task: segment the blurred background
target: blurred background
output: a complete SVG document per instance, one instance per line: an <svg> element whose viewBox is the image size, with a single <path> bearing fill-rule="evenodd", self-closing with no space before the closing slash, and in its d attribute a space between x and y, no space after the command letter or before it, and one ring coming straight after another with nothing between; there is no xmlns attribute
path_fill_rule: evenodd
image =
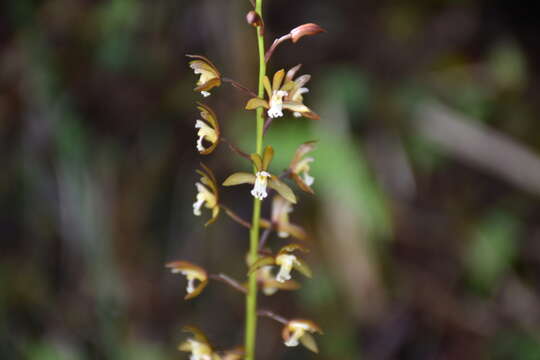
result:
<svg viewBox="0 0 540 360"><path fill-rule="evenodd" d="M261 306L286 316L315 319L326 332L318 340L322 359L540 359L540 138L539 105L540 47L536 4L499 1L269 0L265 2L266 43L304 22L318 22L328 33L304 38L296 44L285 43L275 52L269 72L303 63L302 72L313 75L304 102L322 116L320 122L288 116L275 120L265 141L276 148L273 172L286 168L298 144L310 140L320 140L313 165L315 197L303 194L290 219L310 232L312 252L307 258L316 275L297 292L261 297ZM208 55L224 75L256 89L257 59L254 30L245 23L249 0L4 0L0 6L0 226L0 359L54 360L113 359L188 359L188 354L176 351L184 324L198 324L218 349L227 349L243 342L243 296L223 284L212 282L199 298L185 303L185 278L169 274L163 264L180 258L242 280L248 233L224 215L205 230L205 217L193 217L195 169L202 159L222 181L230 172L249 170L249 164L222 145L211 156L199 157L195 147L196 102L202 97L192 91L197 78L188 66L185 54ZM254 113L242 110L247 96L224 83L206 101L217 111L225 136L250 153L254 149ZM266 318L259 320L258 359L315 359L306 349L283 347L278 323ZM222 189L223 202L247 219L250 215L252 200L247 186ZM287 243L273 236L269 243L275 248Z"/></svg>

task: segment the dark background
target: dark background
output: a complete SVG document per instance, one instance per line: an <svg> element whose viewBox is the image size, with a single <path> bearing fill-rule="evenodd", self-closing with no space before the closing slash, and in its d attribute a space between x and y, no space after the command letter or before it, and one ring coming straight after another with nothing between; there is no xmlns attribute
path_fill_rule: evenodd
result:
<svg viewBox="0 0 540 360"><path fill-rule="evenodd" d="M310 263L316 275L298 291L261 298L261 306L289 317L314 318L326 332L318 340L322 359L540 359L540 207L539 111L540 34L535 3L501 1L265 0L266 44L304 22L317 22L329 32L282 45L271 60L270 72L304 63L303 71L313 76L305 102L323 117L319 122L287 116L275 121L265 142L276 147L275 171L285 168L299 143L318 138L314 167L316 197L303 195L291 220L306 227L312 237ZM224 75L256 88L257 56L254 32L243 20L250 7L248 0L110 0L4 0L0 6L0 273L0 358L5 359L188 359L176 350L183 324L198 324L219 350L242 343L243 297L221 283L212 283L195 301L183 302L185 281L163 269L165 262L182 258L242 280L248 233L224 216L207 229L192 213L199 156L195 148L196 93L191 91L197 78L189 68L184 54L202 54L211 58ZM217 112L226 137L250 152L254 147L254 114L243 109L246 97L225 83L206 100ZM258 335L258 359L308 359L316 357L303 348L286 348L280 342L280 324L261 318ZM204 159L222 181L232 171L249 170L249 165L222 146ZM222 191L223 202L248 219L252 205L247 185ZM285 242L271 238L275 248Z"/></svg>

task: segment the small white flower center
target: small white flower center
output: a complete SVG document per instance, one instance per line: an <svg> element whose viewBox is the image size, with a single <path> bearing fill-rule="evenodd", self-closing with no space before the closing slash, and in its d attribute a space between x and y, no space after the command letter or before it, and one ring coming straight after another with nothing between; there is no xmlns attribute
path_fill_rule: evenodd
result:
<svg viewBox="0 0 540 360"><path fill-rule="evenodd" d="M282 108L283 110L283 97L288 95L287 91L279 90L278 91L274 91L272 96L270 100L270 107L267 113L269 117L273 118L282 117L283 115Z"/></svg>
<svg viewBox="0 0 540 360"><path fill-rule="evenodd" d="M296 256L287 254L282 254L277 257L276 262L281 267L276 277L276 281L283 283L284 282L291 279L290 273L296 260Z"/></svg>
<svg viewBox="0 0 540 360"><path fill-rule="evenodd" d="M305 183L309 186L311 186L314 182L314 177L309 175L307 172L304 172L303 175L304 175L303 179Z"/></svg>
<svg viewBox="0 0 540 360"><path fill-rule="evenodd" d="M195 289L194 283L195 279L193 278L188 277L188 281L187 285L186 290L188 294L192 293Z"/></svg>
<svg viewBox="0 0 540 360"><path fill-rule="evenodd" d="M183 270L181 271L182 275L186 276L188 283L187 281L186 291L189 295L190 294L195 290L195 284L196 276L191 271L187 270Z"/></svg>
<svg viewBox="0 0 540 360"><path fill-rule="evenodd" d="M207 190L201 183L195 183L198 192L196 198L196 202L193 203L193 212L195 216L200 216L201 214L201 208L204 203L207 199L207 198L206 194Z"/></svg>
<svg viewBox="0 0 540 360"><path fill-rule="evenodd" d="M260 200L262 200L268 196L266 189L268 180L271 176L268 172L264 171L260 171L256 173L256 178L253 189L252 188L251 194L256 198Z"/></svg>

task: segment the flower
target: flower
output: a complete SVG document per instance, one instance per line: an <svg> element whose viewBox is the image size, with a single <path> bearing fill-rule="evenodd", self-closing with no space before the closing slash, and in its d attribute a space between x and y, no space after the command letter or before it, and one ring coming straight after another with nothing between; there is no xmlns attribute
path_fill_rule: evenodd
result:
<svg viewBox="0 0 540 360"><path fill-rule="evenodd" d="M265 295L269 296L275 294L279 290L297 290L300 286L296 281L292 280L282 282L278 282L275 277L272 271L273 266L268 265L260 268L257 272L257 282L261 285L262 291Z"/></svg>
<svg viewBox="0 0 540 360"><path fill-rule="evenodd" d="M302 240L307 240L307 234L303 228L295 224L290 223L289 216L293 209L292 203L291 203L280 195L274 195L272 203L272 209L271 222L265 219L261 219L260 224L263 228L275 228L279 237L286 238L291 235L296 238Z"/></svg>
<svg viewBox="0 0 540 360"><path fill-rule="evenodd" d="M321 334L323 333L319 326L312 321L308 320L300 319L294 319L289 321L285 326L282 331L282 337L286 346L291 347L297 346L300 343L313 352L318 353L318 348L316 343L311 333L317 333Z"/></svg>
<svg viewBox="0 0 540 360"><path fill-rule="evenodd" d="M323 32L327 31L318 25L313 23L306 23L295 28L290 31L291 39L293 43L296 43L301 37L315 35Z"/></svg>
<svg viewBox="0 0 540 360"><path fill-rule="evenodd" d="M308 153L314 150L316 145L316 141L309 141L299 146L289 166L289 175L303 191L313 194L314 192L311 186L314 182L314 177L309 174L310 168L310 164L314 161L314 157L303 157Z"/></svg>
<svg viewBox="0 0 540 360"><path fill-rule="evenodd" d="M243 172L238 172L231 175L223 182L223 186L232 186L247 183L254 184L251 194L257 199L262 200L268 196L267 187L269 187L277 191L279 194L292 203L296 203L296 197L290 187L283 182L278 178L267 171L270 163L273 157L274 152L272 146L267 146L265 149L262 157L257 154L251 154L250 158L256 170L255 174Z"/></svg>
<svg viewBox="0 0 540 360"><path fill-rule="evenodd" d="M195 297L199 295L206 286L208 282L208 276L206 271L202 268L189 262L183 261L174 261L166 264L165 266L170 269L173 274L179 273L187 277L187 281L186 291L187 293L184 299L190 299ZM196 286L195 281L197 281L200 283Z"/></svg>
<svg viewBox="0 0 540 360"><path fill-rule="evenodd" d="M199 129L197 133L198 138L196 147L200 154L207 155L211 153L215 149L219 142L221 132L219 126L215 112L208 106L201 103L198 103L197 109L198 108L201 116L204 121L200 119L196 120L195 128ZM203 139L211 144L208 148L205 148L203 144Z"/></svg>
<svg viewBox="0 0 540 360"><path fill-rule="evenodd" d="M268 77L264 76L263 83L269 100L267 101L258 97L253 98L248 101L245 108L249 110L255 109L261 107L268 109L267 113L270 118L283 117L283 108L292 111L294 116L298 117L302 116L313 119L319 119L319 116L303 104L303 94L309 91L304 85L310 80L311 75L303 75L294 80L293 79L297 71L300 69L301 65L299 64L288 71L286 75L284 68L274 74L272 86Z"/></svg>
<svg viewBox="0 0 540 360"><path fill-rule="evenodd" d="M256 176L255 180L254 187L251 192L251 193L254 197L259 199L262 200L268 196L266 189L268 181L268 178L271 178L271 174L265 171L259 171L254 175Z"/></svg>
<svg viewBox="0 0 540 360"><path fill-rule="evenodd" d="M212 223L217 219L220 210L217 182L213 173L208 167L201 163L202 170L195 170L201 177L200 182L196 182L197 193L196 200L193 204L193 212L195 216L201 216L201 209L204 204L206 208L212 211L212 217L206 222L205 226L206 226Z"/></svg>
<svg viewBox="0 0 540 360"><path fill-rule="evenodd" d="M292 253L298 250L306 252L309 251L301 245L293 243L286 246L282 247L276 256L264 256L258 259L250 268L249 273L251 273L265 266L276 265L280 267L280 269L275 279L278 283L283 283L291 279L291 271L294 269L300 272L307 277L311 277L312 275L311 271L308 266L304 261Z"/></svg>
<svg viewBox="0 0 540 360"><path fill-rule="evenodd" d="M199 329L193 326L185 326L183 329L184 332L189 332L193 334L193 337L188 338L178 346L178 350L186 352L191 352L190 360L216 360L216 355L213 350L206 337Z"/></svg>
<svg viewBox="0 0 540 360"><path fill-rule="evenodd" d="M219 71L216 67L210 60L203 56L199 55L186 55L187 57L195 59L189 62L190 67L193 69L195 74L199 74L201 76L197 82L197 87L194 88L194 91L199 92L205 97L209 96L211 88L217 87L221 85L221 75Z"/></svg>
<svg viewBox="0 0 540 360"><path fill-rule="evenodd" d="M185 326L183 329L184 332L189 332L193 334L193 336L187 339L178 346L178 350L186 352L191 352L190 360L239 360L243 359L245 352L243 347L239 346L230 350L222 351L221 355L214 351L207 338L199 328L192 326Z"/></svg>

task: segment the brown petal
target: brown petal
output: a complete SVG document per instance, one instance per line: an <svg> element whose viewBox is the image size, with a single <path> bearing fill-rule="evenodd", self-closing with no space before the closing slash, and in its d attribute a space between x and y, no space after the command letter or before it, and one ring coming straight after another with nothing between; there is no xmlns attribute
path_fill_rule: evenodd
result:
<svg viewBox="0 0 540 360"><path fill-rule="evenodd" d="M215 87L219 87L221 85L221 81L220 78L214 78L201 85L194 88L194 92L208 91Z"/></svg>
<svg viewBox="0 0 540 360"><path fill-rule="evenodd" d="M280 89L282 82L283 79L285 75L285 73L284 69L282 69L280 70L274 74L272 85L272 89L275 91Z"/></svg>
<svg viewBox="0 0 540 360"><path fill-rule="evenodd" d="M184 326L182 329L183 332L188 332L193 334L196 341L209 345L209 342L207 338L204 334L198 327L194 326L191 326L187 325L189 326Z"/></svg>
<svg viewBox="0 0 540 360"><path fill-rule="evenodd" d="M263 154L262 161L262 167L261 169L265 171L268 169L269 165L273 158L274 154L274 150L272 146L266 146L266 147Z"/></svg>
<svg viewBox="0 0 540 360"><path fill-rule="evenodd" d="M201 176L201 182L205 185L209 187L216 198L216 202L219 202L219 194L217 186L217 182L215 177L211 169L207 167L204 163L201 162L200 165L203 169L203 171L197 169L195 172Z"/></svg>
<svg viewBox="0 0 540 360"><path fill-rule="evenodd" d="M296 263L293 265L294 269L295 269L301 273L305 276L309 278L313 277L312 276L312 272L309 266L301 259L297 257L296 259Z"/></svg>
<svg viewBox="0 0 540 360"><path fill-rule="evenodd" d="M304 36L315 35L322 32L326 32L327 31L318 25L313 23L307 23L302 25L301 25L291 30L292 42L295 43L302 37Z"/></svg>
<svg viewBox="0 0 540 360"><path fill-rule="evenodd" d="M304 74L295 79L294 81L297 87L300 88L302 87L310 81L311 77L312 76L308 74Z"/></svg>
<svg viewBox="0 0 540 360"><path fill-rule="evenodd" d="M220 210L220 209L219 205L216 205L212 210L212 216L205 224L205 226L207 226L213 223L217 220Z"/></svg>
<svg viewBox="0 0 540 360"><path fill-rule="evenodd" d="M269 78L265 75L263 79L263 85L268 95L269 100L272 96L272 89Z"/></svg>
<svg viewBox="0 0 540 360"><path fill-rule="evenodd" d="M251 98L246 104L245 109L250 110L256 109L256 108L260 107L269 108L268 102L267 101L257 97L255 98Z"/></svg>
<svg viewBox="0 0 540 360"><path fill-rule="evenodd" d="M207 275L206 270L201 267L186 261L173 261L166 264L165 267L169 268L173 272L179 272L183 270L188 270L196 272L200 274L203 279L207 278Z"/></svg>
<svg viewBox="0 0 540 360"><path fill-rule="evenodd" d="M278 227L278 231L288 233L295 238L299 239L300 240L307 240L307 235L304 229L298 225L292 224L288 223L290 224L285 224L281 225Z"/></svg>
<svg viewBox="0 0 540 360"><path fill-rule="evenodd" d="M314 338L311 334L307 333L304 333L299 339L303 346L304 346L311 351L315 353L318 353L318 347Z"/></svg>
<svg viewBox="0 0 540 360"><path fill-rule="evenodd" d="M211 61L207 58L201 55L192 55L186 54L186 56L190 58L199 59L205 62L211 67L218 77L221 77L221 74L217 68L213 63L212 61Z"/></svg>
<svg viewBox="0 0 540 360"><path fill-rule="evenodd" d="M199 284L191 293L185 294L187 295L183 298L186 300L188 300L197 297L204 289L207 285L208 283L208 279L205 280L199 283Z"/></svg>
<svg viewBox="0 0 540 360"><path fill-rule="evenodd" d="M315 150L317 141L315 140L311 140L313 141L308 141L300 145L297 149L295 153L295 155L292 162L291 163L291 167L295 167L292 165L296 165L305 155L314 150Z"/></svg>
<svg viewBox="0 0 540 360"><path fill-rule="evenodd" d="M278 192L279 194L290 202L294 204L296 204L296 197L294 193L290 187L286 184L277 178L276 176L272 175L271 179L268 182L268 186L269 186Z"/></svg>
<svg viewBox="0 0 540 360"><path fill-rule="evenodd" d="M291 243L281 248L278 254L290 253L295 251L298 250L304 252L309 252L309 249L300 244L296 243Z"/></svg>
<svg viewBox="0 0 540 360"><path fill-rule="evenodd" d="M301 114L305 117L314 120L320 120L320 116L316 113L310 110L310 111Z"/></svg>
<svg viewBox="0 0 540 360"><path fill-rule="evenodd" d="M272 223L269 221L263 218L261 218L260 221L260 226L263 228L268 228L272 227Z"/></svg>
<svg viewBox="0 0 540 360"><path fill-rule="evenodd" d="M258 171L264 170L263 167L262 163L263 163L262 159L260 155L254 153L250 155L251 160L253 164L257 170Z"/></svg>
<svg viewBox="0 0 540 360"><path fill-rule="evenodd" d="M253 265L252 264L248 271L248 275L252 274L255 271L262 267L275 264L275 260L274 257L268 256L267 256L259 258Z"/></svg>
<svg viewBox="0 0 540 360"><path fill-rule="evenodd" d="M202 118L206 121L215 129L219 137L219 130L220 132L219 124L217 120L217 117L214 111L207 105L200 102L197 102L197 107L199 110Z"/></svg>
<svg viewBox="0 0 540 360"><path fill-rule="evenodd" d="M288 81L292 81L294 78L296 74L299 70L301 68L302 64L298 64L289 70L286 75L286 80Z"/></svg>
<svg viewBox="0 0 540 360"><path fill-rule="evenodd" d="M305 116L304 113L306 113L310 112L310 109L302 103L290 101L284 101L283 104L283 108L287 109L294 112L298 112Z"/></svg>
<svg viewBox="0 0 540 360"><path fill-rule="evenodd" d="M297 324L301 324L306 327L307 327L309 332L323 334L323 332L321 328L314 322L310 320L304 319L291 319L288 324L288 326L292 326L296 323Z"/></svg>
<svg viewBox="0 0 540 360"><path fill-rule="evenodd" d="M304 181L298 174L292 173L290 175L295 182L298 186L299 188L305 192L312 194L314 194L314 190L304 182Z"/></svg>
<svg viewBox="0 0 540 360"><path fill-rule="evenodd" d="M225 186L231 186L248 183L252 184L254 183L256 178L254 174L243 172L238 172L231 175L224 181L222 185Z"/></svg>

